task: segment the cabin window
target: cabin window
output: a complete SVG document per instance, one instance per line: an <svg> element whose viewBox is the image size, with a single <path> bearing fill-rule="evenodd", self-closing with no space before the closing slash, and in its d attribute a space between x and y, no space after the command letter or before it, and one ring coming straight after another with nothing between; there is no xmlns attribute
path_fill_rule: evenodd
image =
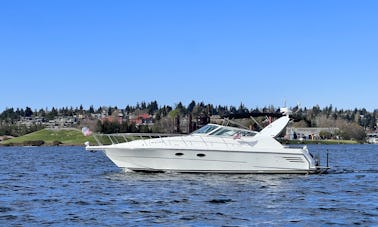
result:
<svg viewBox="0 0 378 227"><path fill-rule="evenodd" d="M205 157L206 155L202 153L200 153L196 155L198 156L196 157Z"/></svg>
<svg viewBox="0 0 378 227"><path fill-rule="evenodd" d="M217 128L219 127L215 125L207 125L193 132L193 134L206 134L212 131Z"/></svg>
<svg viewBox="0 0 378 227"><path fill-rule="evenodd" d="M230 129L224 128L221 129L216 131L210 134L210 135L221 136L231 136L235 134L236 132Z"/></svg>
<svg viewBox="0 0 378 227"><path fill-rule="evenodd" d="M184 154L180 152L174 154L177 156L183 156Z"/></svg>

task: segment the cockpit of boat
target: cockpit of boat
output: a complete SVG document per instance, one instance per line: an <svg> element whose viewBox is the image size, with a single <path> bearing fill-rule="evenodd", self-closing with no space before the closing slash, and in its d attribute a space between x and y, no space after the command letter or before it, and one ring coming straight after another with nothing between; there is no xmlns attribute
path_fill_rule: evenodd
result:
<svg viewBox="0 0 378 227"><path fill-rule="evenodd" d="M238 128L234 127L225 126L214 124L208 124L193 132L192 134L208 135L215 136L233 136L237 135L244 136L253 136L258 133L257 132L245 129Z"/></svg>

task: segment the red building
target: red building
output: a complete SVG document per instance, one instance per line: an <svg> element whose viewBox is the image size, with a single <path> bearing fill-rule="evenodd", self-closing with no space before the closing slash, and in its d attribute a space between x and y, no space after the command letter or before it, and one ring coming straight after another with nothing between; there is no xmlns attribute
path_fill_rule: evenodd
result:
<svg viewBox="0 0 378 227"><path fill-rule="evenodd" d="M137 115L135 118L130 119L131 122L137 124L135 125L148 124L152 124L153 122L153 120L152 116L146 113L145 113Z"/></svg>

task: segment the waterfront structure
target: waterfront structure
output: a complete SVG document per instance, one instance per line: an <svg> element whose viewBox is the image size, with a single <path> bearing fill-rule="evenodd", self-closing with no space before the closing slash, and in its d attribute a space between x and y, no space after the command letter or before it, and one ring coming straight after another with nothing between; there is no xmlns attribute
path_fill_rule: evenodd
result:
<svg viewBox="0 0 378 227"><path fill-rule="evenodd" d="M371 144L378 144L378 133L368 133L367 136L367 142Z"/></svg>
<svg viewBox="0 0 378 227"><path fill-rule="evenodd" d="M319 140L324 138L321 138L321 132L326 133L336 138L337 138L337 133L339 132L339 128L313 128L307 127L309 128L303 128L287 127L286 130L286 134L285 138L291 140L297 140L295 139L302 140Z"/></svg>

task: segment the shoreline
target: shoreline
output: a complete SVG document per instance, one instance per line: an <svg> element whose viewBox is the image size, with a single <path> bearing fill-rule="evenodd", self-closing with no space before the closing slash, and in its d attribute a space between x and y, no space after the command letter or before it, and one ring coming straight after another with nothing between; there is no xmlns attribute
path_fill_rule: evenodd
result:
<svg viewBox="0 0 378 227"><path fill-rule="evenodd" d="M40 139L42 140L30 141L16 142L4 143L0 142L0 147L43 147L62 146L85 146L85 142L81 143L66 143L58 141L57 142L59 143L53 143ZM360 143L356 141L352 140L309 140L305 141L293 140L277 140L283 145L307 145L311 144L332 145L356 145L367 144L365 143ZM38 144L33 144L33 142L38 142ZM90 140L89 137L88 140Z"/></svg>
<svg viewBox="0 0 378 227"><path fill-rule="evenodd" d="M350 145L365 144L354 140L302 140L304 141L296 140L277 140L284 145L287 144L291 145L296 144L300 145L315 144L332 145L336 145L341 144L339 145L346 144Z"/></svg>

